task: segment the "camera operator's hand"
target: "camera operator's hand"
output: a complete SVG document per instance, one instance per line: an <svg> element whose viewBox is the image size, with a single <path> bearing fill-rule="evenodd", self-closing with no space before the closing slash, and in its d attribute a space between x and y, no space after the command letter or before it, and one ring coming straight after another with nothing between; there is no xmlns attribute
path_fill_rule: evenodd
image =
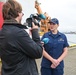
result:
<svg viewBox="0 0 76 75"><path fill-rule="evenodd" d="M38 26L36 25L32 22L32 27L33 28L29 29L29 34L31 35L32 34L32 30L37 29L38 31Z"/></svg>
<svg viewBox="0 0 76 75"><path fill-rule="evenodd" d="M36 25L32 22L32 28L30 29L38 29L38 26Z"/></svg>
<svg viewBox="0 0 76 75"><path fill-rule="evenodd" d="M32 21L32 27L30 33L31 31L32 39L36 42L40 40L40 37L38 31L38 25L35 25ZM39 43L40 43L40 42L39 41Z"/></svg>

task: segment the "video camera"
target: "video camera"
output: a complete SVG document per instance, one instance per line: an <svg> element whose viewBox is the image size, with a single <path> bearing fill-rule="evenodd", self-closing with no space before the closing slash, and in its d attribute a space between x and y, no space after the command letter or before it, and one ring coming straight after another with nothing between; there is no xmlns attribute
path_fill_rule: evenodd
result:
<svg viewBox="0 0 76 75"><path fill-rule="evenodd" d="M28 27L32 27L32 22L35 22L33 23L39 27L40 27L40 24L39 23L41 19L39 15L37 14L31 14L29 18L26 19L26 24L27 22Z"/></svg>

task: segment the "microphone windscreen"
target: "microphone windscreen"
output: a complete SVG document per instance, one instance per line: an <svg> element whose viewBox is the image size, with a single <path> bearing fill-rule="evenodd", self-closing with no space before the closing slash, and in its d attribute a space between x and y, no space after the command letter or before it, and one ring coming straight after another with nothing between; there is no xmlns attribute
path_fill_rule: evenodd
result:
<svg viewBox="0 0 76 75"><path fill-rule="evenodd" d="M49 38L45 38L41 41L45 43L43 44L47 44L49 42Z"/></svg>

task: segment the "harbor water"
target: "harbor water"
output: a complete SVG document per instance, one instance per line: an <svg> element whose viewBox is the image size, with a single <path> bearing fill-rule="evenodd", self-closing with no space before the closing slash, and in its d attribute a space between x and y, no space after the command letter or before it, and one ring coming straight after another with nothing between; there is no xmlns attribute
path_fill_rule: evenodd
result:
<svg viewBox="0 0 76 75"><path fill-rule="evenodd" d="M76 34L65 34L67 38L69 45L76 44Z"/></svg>

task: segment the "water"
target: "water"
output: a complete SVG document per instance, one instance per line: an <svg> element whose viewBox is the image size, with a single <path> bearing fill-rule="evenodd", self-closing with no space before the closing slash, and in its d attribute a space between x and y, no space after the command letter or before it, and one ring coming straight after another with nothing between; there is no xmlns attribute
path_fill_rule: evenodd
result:
<svg viewBox="0 0 76 75"><path fill-rule="evenodd" d="M69 45L76 44L76 34L65 34L67 38Z"/></svg>

